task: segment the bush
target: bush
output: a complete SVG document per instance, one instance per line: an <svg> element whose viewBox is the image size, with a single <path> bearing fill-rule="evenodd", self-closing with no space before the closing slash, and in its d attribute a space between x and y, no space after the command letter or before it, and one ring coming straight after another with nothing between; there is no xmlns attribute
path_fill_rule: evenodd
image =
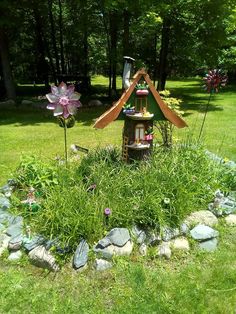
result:
<svg viewBox="0 0 236 314"><path fill-rule="evenodd" d="M41 202L41 210L31 218L31 222L37 230L48 238L58 238L63 244L75 247L81 238L86 238L91 244L101 238L108 229L115 227L131 227L135 224L145 228L154 228L158 230L164 225L177 226L190 212L207 208L207 204L212 200L215 190L221 186L222 181L225 185L225 179L220 168L218 169L204 152L203 148L196 146L182 145L169 151L160 149L154 152L153 157L148 161L130 164L126 164L120 161L120 153L118 149L113 147L92 151L78 164L71 165L68 169L64 167L52 168L52 173L56 173L58 184L47 186L44 198ZM21 178L28 178L27 174L32 172L32 164L29 162L29 170L23 163L24 175L23 177L20 168ZM112 212L108 220L104 218L104 210L107 206ZM36 176L39 181L43 171Z"/></svg>

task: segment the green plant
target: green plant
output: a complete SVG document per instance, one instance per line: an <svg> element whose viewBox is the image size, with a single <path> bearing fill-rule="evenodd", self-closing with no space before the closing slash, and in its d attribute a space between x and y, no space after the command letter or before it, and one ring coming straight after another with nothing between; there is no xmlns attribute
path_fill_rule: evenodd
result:
<svg viewBox="0 0 236 314"><path fill-rule="evenodd" d="M166 147L171 147L173 143L173 135L174 125L170 122L168 120L164 120L162 121L157 121L155 125L159 131L162 137L163 145ZM159 92L160 95L163 100L171 110L173 110L178 114L176 115L182 116L183 112L183 111L180 110L180 104L183 101L177 98L170 97L170 93L169 90L165 90Z"/></svg>
<svg viewBox="0 0 236 314"><path fill-rule="evenodd" d="M58 184L58 179L57 174L56 167L51 164L43 162L35 156L23 156L20 163L15 172L15 177L17 185L22 188L26 188L33 187L40 190L44 190L47 188Z"/></svg>

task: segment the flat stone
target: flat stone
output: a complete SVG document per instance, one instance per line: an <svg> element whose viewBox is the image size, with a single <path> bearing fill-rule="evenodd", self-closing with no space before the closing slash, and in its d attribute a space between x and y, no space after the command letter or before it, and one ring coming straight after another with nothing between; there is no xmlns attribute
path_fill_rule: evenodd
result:
<svg viewBox="0 0 236 314"><path fill-rule="evenodd" d="M171 242L171 245L173 249L183 251L189 251L190 249L189 242L186 238L182 237L178 237L180 238L173 239Z"/></svg>
<svg viewBox="0 0 236 314"><path fill-rule="evenodd" d="M5 230L5 226L4 225L0 223L0 233L4 231Z"/></svg>
<svg viewBox="0 0 236 314"><path fill-rule="evenodd" d="M219 232L215 230L210 227L205 225L201 225L199 224L190 231L190 233L193 239L200 241L204 241L205 240L214 238L218 236L219 234Z"/></svg>
<svg viewBox="0 0 236 314"><path fill-rule="evenodd" d="M144 230L140 229L136 226L134 226L131 231L131 232L134 237L135 241L139 244L140 244L144 243L147 236Z"/></svg>
<svg viewBox="0 0 236 314"><path fill-rule="evenodd" d="M19 235L18 235L15 237L11 237L11 238L8 245L8 249L11 250L19 250L21 247L23 239L23 235L21 234Z"/></svg>
<svg viewBox="0 0 236 314"><path fill-rule="evenodd" d="M0 223L1 223L8 226L11 222L13 218L13 216L9 213L5 211L3 212L4 211L0 211Z"/></svg>
<svg viewBox="0 0 236 314"><path fill-rule="evenodd" d="M107 234L106 238L108 238L113 245L121 247L125 245L130 239L130 235L128 229L124 228L114 228Z"/></svg>
<svg viewBox="0 0 236 314"><path fill-rule="evenodd" d="M236 226L236 214L232 214L228 215L226 218L225 216L225 221L227 225L232 226Z"/></svg>
<svg viewBox="0 0 236 314"><path fill-rule="evenodd" d="M98 271L103 271L111 268L112 267L112 263L109 262L105 260L101 259L96 259L94 265L95 269Z"/></svg>
<svg viewBox="0 0 236 314"><path fill-rule="evenodd" d="M20 259L21 259L22 255L22 252L20 250L16 250L18 251L11 252L9 256L8 255L8 260L11 261L16 261Z"/></svg>
<svg viewBox="0 0 236 314"><path fill-rule="evenodd" d="M22 233L23 226L22 223L15 223L17 224L12 224L7 228L6 233L13 238L21 235Z"/></svg>
<svg viewBox="0 0 236 314"><path fill-rule="evenodd" d="M10 208L10 202L8 198L4 196L0 196L0 209L6 210Z"/></svg>
<svg viewBox="0 0 236 314"><path fill-rule="evenodd" d="M37 235L35 236L31 239L29 239L26 237L23 238L23 247L28 251L30 251L44 243L45 241L44 237L40 236L41 235Z"/></svg>
<svg viewBox="0 0 236 314"><path fill-rule="evenodd" d="M92 100L90 100L88 104L89 107L100 106L102 106L103 105L101 101L96 99Z"/></svg>
<svg viewBox="0 0 236 314"><path fill-rule="evenodd" d="M165 226L164 228L163 226L162 233L162 240L166 242L167 242L176 237L180 235L180 232L178 228L172 228Z"/></svg>
<svg viewBox="0 0 236 314"><path fill-rule="evenodd" d="M77 248L74 255L73 262L73 266L77 269L84 266L87 263L88 259L89 247L86 241L84 240L82 240L77 247Z"/></svg>
<svg viewBox="0 0 236 314"><path fill-rule="evenodd" d="M8 248L8 244L10 240L10 236L9 236L5 234L1 234L0 237L0 257L4 251Z"/></svg>
<svg viewBox="0 0 236 314"><path fill-rule="evenodd" d="M28 100L24 99L26 100L23 99L21 102L22 105L32 105L35 103L32 101Z"/></svg>
<svg viewBox="0 0 236 314"><path fill-rule="evenodd" d="M212 239L200 242L199 245L200 248L204 250L209 252L214 251L216 250L218 241L216 238L214 238Z"/></svg>
<svg viewBox="0 0 236 314"><path fill-rule="evenodd" d="M130 255L132 251L133 247L133 243L130 241L129 241L122 247L116 246L112 244L104 248L97 246L95 246L94 251L97 253L101 254L102 257L107 259L111 259L113 255L121 256L126 255Z"/></svg>
<svg viewBox="0 0 236 314"><path fill-rule="evenodd" d="M147 255L147 245L144 243L142 243L139 248L139 251L140 255L145 256Z"/></svg>
<svg viewBox="0 0 236 314"><path fill-rule="evenodd" d="M28 256L32 264L38 267L46 269L53 271L57 271L59 270L59 266L56 263L54 256L52 256L50 252L46 250L44 246L38 246L30 251Z"/></svg>
<svg viewBox="0 0 236 314"><path fill-rule="evenodd" d="M185 219L184 223L188 226L194 227L195 226L199 224L206 225L211 227L216 225L218 224L218 220L216 216L211 212L208 210L201 210L192 213Z"/></svg>
<svg viewBox="0 0 236 314"><path fill-rule="evenodd" d="M170 259L172 252L171 254L170 243L168 242L163 242L158 246L157 251L157 255L160 257L164 257L166 259Z"/></svg>

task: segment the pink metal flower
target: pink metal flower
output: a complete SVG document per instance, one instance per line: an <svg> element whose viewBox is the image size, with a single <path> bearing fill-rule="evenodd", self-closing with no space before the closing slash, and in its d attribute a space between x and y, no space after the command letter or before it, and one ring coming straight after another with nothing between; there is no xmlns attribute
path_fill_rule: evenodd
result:
<svg viewBox="0 0 236 314"><path fill-rule="evenodd" d="M204 87L207 92L210 93L218 92L220 87L222 86L222 87L226 85L227 81L227 75L225 75L222 71L218 69L213 69L215 70L210 70L203 79L205 84L205 86Z"/></svg>
<svg viewBox="0 0 236 314"><path fill-rule="evenodd" d="M66 119L71 115L75 115L77 108L78 108L82 106L79 100L81 95L79 93L75 92L74 91L74 85L69 85L67 88L67 85L63 82L61 82L59 86L52 86L51 89L51 93L45 95L49 101L51 103L47 105L47 109L55 111L54 112L54 116L62 116Z"/></svg>

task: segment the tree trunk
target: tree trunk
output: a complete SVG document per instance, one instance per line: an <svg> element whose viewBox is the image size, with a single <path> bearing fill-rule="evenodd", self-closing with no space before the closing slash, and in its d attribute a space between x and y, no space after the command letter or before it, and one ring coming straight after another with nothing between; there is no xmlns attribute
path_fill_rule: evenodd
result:
<svg viewBox="0 0 236 314"><path fill-rule="evenodd" d="M45 46L43 38L43 30L41 17L37 7L37 5L36 4L33 8L33 12L35 21L36 41L37 51L36 55L37 71L37 75L38 79L43 80L46 88L50 87L49 86L49 77L48 79L49 71L49 66L45 58L45 50L44 48Z"/></svg>
<svg viewBox="0 0 236 314"><path fill-rule="evenodd" d="M7 37L5 32L4 29L0 28L0 54L2 66L2 70L3 74L5 88L6 90L6 94L7 98L15 100L16 98L16 94L15 87L12 75L10 64L9 52L8 47Z"/></svg>
<svg viewBox="0 0 236 314"><path fill-rule="evenodd" d="M59 26L60 42L60 53L61 65L61 69L62 73L65 73L65 64L64 53L63 36L63 26L62 9L62 1L60 0L58 0L59 8Z"/></svg>
<svg viewBox="0 0 236 314"><path fill-rule="evenodd" d="M165 88L166 81L167 75L168 52L170 37L170 27L171 23L169 19L170 18L164 18L163 21L162 31L161 42L160 56L159 63L159 77L157 90L164 90Z"/></svg>
<svg viewBox="0 0 236 314"><path fill-rule="evenodd" d="M86 77L88 76L88 17L87 0L84 0L83 3L83 70L83 76Z"/></svg>
<svg viewBox="0 0 236 314"><path fill-rule="evenodd" d="M50 29L51 38L53 47L55 60L56 62L56 68L57 76L60 72L60 70L59 59L57 46L55 32L55 28L53 15L52 10L52 1L54 0L48 0L48 9L49 13Z"/></svg>
<svg viewBox="0 0 236 314"><path fill-rule="evenodd" d="M118 27L118 16L116 12L110 12L110 17L109 15L110 21L110 32L111 52L111 60L112 80L111 87L112 89L112 93L116 95L117 94L116 85L117 65L117 47Z"/></svg>
<svg viewBox="0 0 236 314"><path fill-rule="evenodd" d="M131 49L130 48L130 17L131 15L129 11L125 9L123 12L123 56L130 56Z"/></svg>

